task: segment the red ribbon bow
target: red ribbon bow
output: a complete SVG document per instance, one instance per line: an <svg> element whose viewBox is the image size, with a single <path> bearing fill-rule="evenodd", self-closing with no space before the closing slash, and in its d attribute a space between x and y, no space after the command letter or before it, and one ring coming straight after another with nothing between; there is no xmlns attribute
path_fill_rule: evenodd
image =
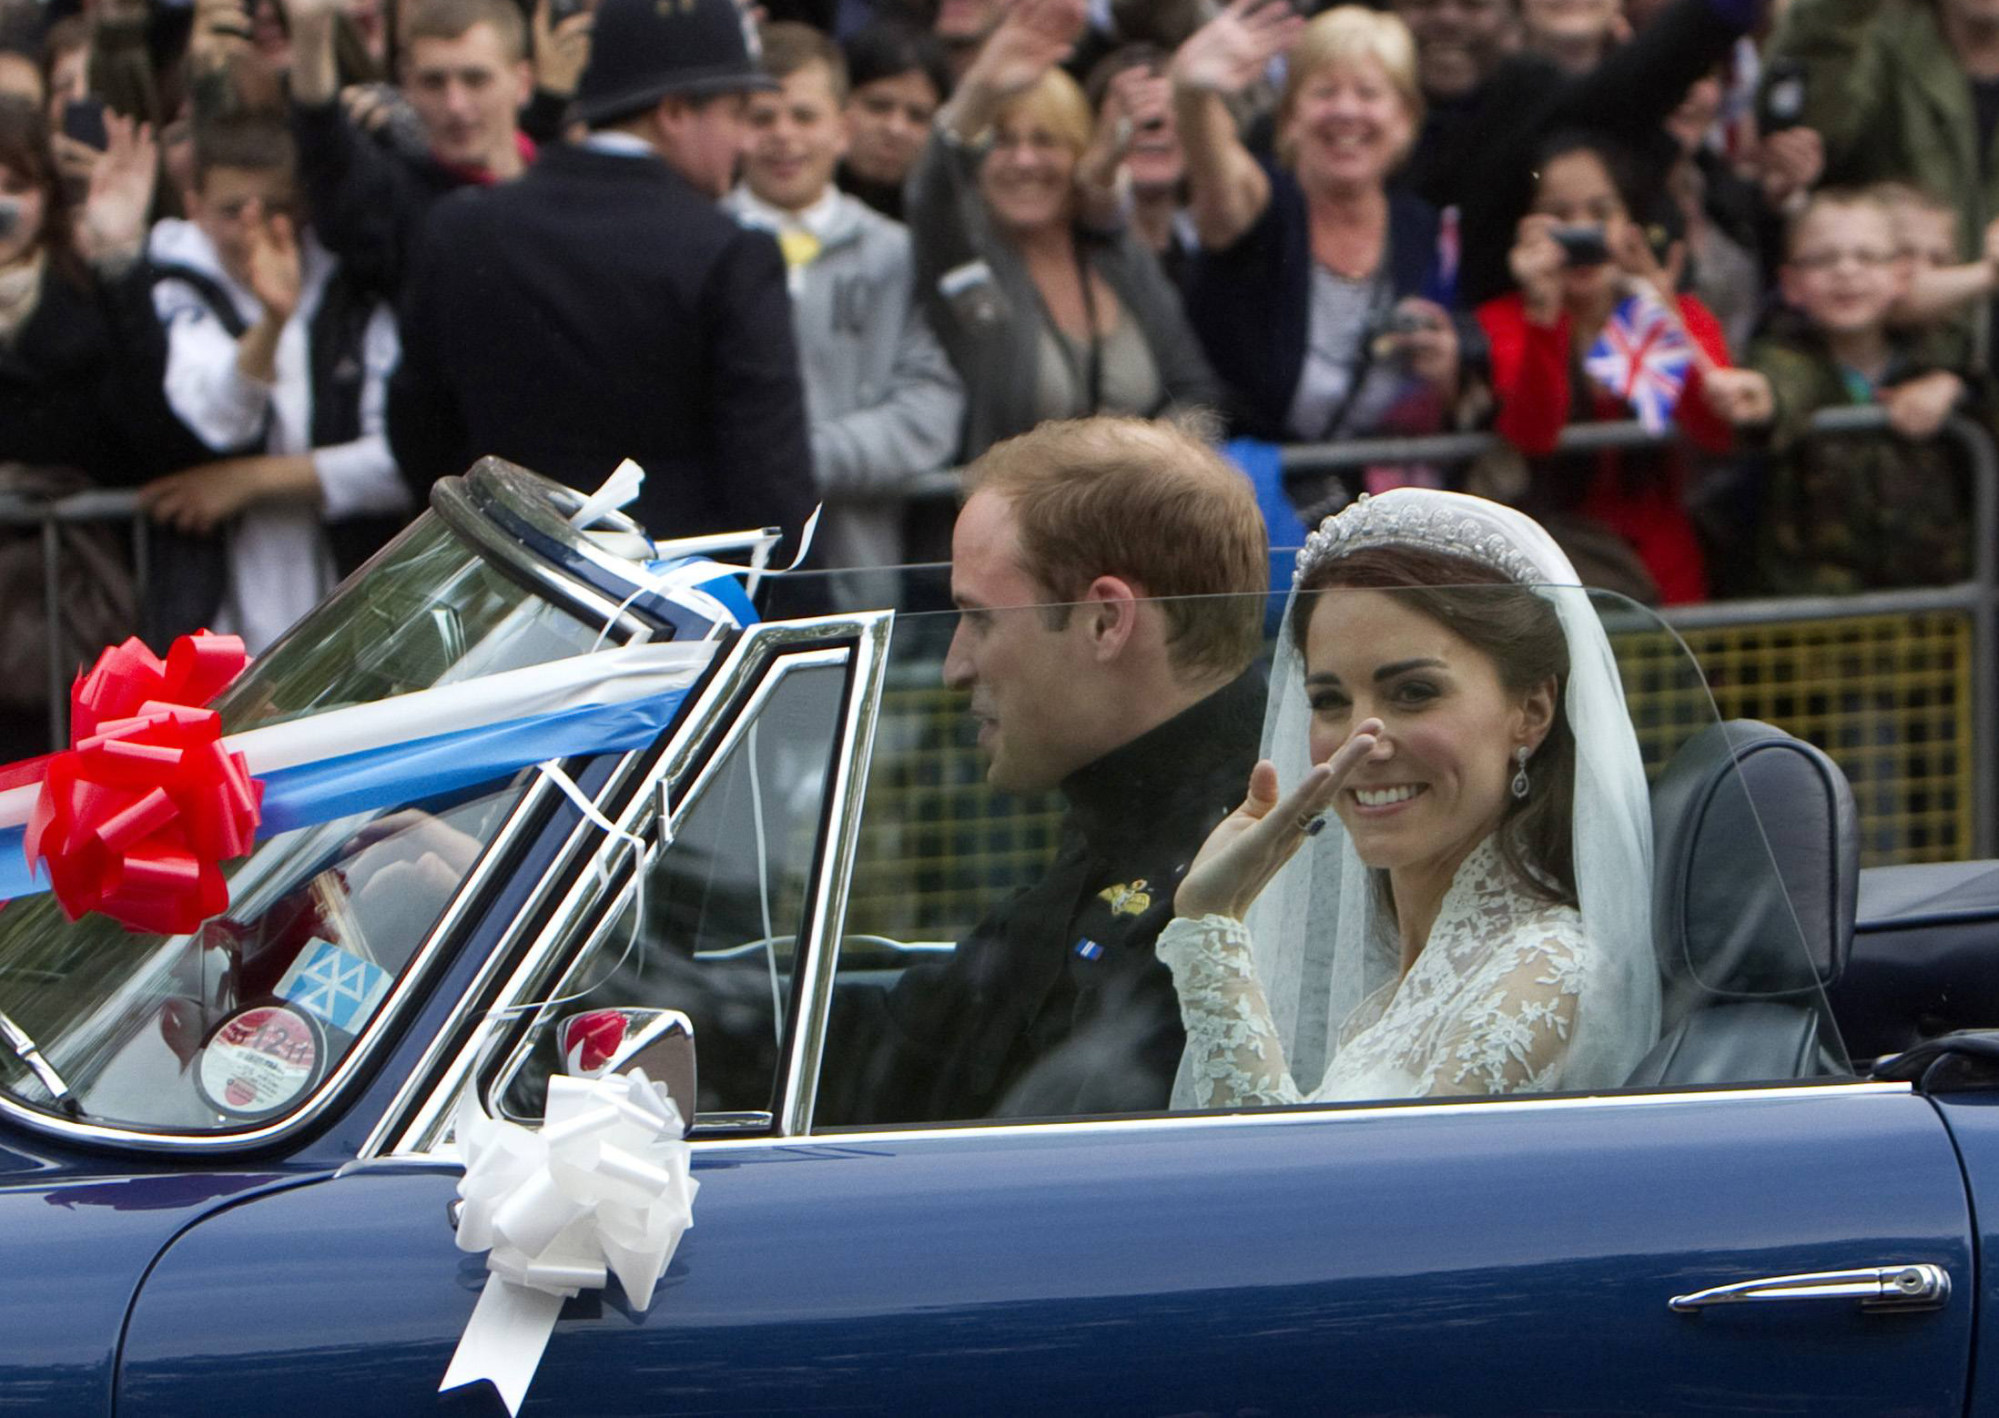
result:
<svg viewBox="0 0 1999 1418"><path fill-rule="evenodd" d="M243 756L223 748L219 714L203 706L232 681L248 661L240 638L202 633L177 639L164 663L135 638L107 650L72 689L72 748L50 757L25 835L26 856L46 867L54 893L71 921L95 909L137 932L185 934L228 907L228 892L218 864L249 851L260 816L263 785L249 775Z"/></svg>

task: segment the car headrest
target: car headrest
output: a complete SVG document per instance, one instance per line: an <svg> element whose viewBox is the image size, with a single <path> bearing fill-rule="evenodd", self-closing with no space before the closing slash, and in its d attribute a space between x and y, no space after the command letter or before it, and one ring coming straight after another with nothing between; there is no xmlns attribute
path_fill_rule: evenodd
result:
<svg viewBox="0 0 1999 1418"><path fill-rule="evenodd" d="M1732 998L1769 997L1816 990L1837 980L1851 948L1858 879L1858 833L1851 789L1840 769L1818 749L1762 721L1736 720L1711 726L1687 741L1653 786L1655 941L1667 980L1689 980L1711 994Z"/></svg>

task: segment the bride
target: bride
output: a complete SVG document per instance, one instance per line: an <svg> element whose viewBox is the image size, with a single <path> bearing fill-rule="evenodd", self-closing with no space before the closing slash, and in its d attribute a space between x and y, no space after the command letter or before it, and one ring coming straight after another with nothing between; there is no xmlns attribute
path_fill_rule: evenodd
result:
<svg viewBox="0 0 1999 1418"><path fill-rule="evenodd" d="M1538 523L1502 505L1450 492L1406 488L1363 499L1324 521L1302 549L1273 676L1260 761L1243 804L1215 829L1182 880L1157 951L1173 972L1188 1040L1173 1098L1180 1108L1619 1087L1658 1036L1659 998L1650 931L1650 819L1646 783L1608 639L1568 560Z"/></svg>

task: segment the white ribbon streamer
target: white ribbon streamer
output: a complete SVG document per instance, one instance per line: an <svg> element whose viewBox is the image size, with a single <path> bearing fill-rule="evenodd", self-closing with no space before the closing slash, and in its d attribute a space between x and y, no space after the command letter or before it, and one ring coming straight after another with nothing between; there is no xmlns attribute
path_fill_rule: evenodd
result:
<svg viewBox="0 0 1999 1418"><path fill-rule="evenodd" d="M465 1252L487 1251L489 1278L439 1388L440 1393L484 1379L492 1383L513 1415L524 1400L565 1299L617 1277L633 1309L643 1312L688 1226L696 1190L681 1116L664 1089L637 1070L588 1081L559 1075L550 1078L543 1128L537 1131L488 1116L469 1092L460 1106L456 1136L466 1166L456 1244Z"/></svg>
<svg viewBox="0 0 1999 1418"><path fill-rule="evenodd" d="M607 513L621 508L636 500L646 476L642 468L631 458L622 460L596 492L588 496L569 520L574 527L587 528Z"/></svg>

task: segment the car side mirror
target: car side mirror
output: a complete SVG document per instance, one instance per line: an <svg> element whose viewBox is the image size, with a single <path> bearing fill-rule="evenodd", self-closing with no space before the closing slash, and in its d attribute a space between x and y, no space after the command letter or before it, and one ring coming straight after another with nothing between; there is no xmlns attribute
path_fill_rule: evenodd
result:
<svg viewBox="0 0 1999 1418"><path fill-rule="evenodd" d="M558 1025L557 1041L565 1073L578 1078L596 1078L640 1067L647 1078L665 1087L688 1129L695 1118L697 1072L694 1029L687 1015L675 1010L640 1008L597 1008L569 1016Z"/></svg>

